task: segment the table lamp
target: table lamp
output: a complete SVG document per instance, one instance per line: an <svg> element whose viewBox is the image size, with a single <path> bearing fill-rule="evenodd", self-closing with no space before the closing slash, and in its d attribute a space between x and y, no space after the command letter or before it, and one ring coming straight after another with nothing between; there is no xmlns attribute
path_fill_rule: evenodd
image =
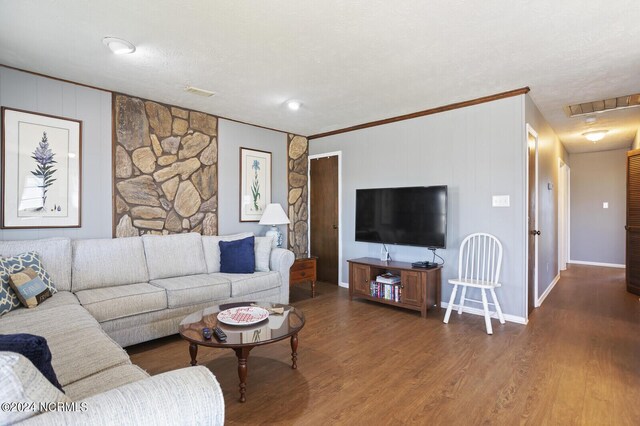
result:
<svg viewBox="0 0 640 426"><path fill-rule="evenodd" d="M276 225L282 225L289 224L290 222L283 209L279 203L271 203L266 208L259 222L260 225L270 225L271 229L267 231L265 235L272 238L272 247L282 247L282 234Z"/></svg>

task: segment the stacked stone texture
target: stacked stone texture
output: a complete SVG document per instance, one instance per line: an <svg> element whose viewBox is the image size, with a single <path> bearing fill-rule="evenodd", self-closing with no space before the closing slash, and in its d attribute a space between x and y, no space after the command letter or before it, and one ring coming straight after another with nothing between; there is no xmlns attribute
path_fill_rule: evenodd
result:
<svg viewBox="0 0 640 426"><path fill-rule="evenodd" d="M207 114L168 106L123 95L115 95L115 128L116 132L114 177L115 181L115 223L114 236L119 237L139 236L146 233L159 234L198 232L204 235L217 235L217 163L218 159L217 128L217 118Z"/></svg>
<svg viewBox="0 0 640 426"><path fill-rule="evenodd" d="M297 258L308 256L308 207L307 203L308 197L308 142L306 138L296 135L288 134L288 214L290 221L288 232L288 248L294 252Z"/></svg>

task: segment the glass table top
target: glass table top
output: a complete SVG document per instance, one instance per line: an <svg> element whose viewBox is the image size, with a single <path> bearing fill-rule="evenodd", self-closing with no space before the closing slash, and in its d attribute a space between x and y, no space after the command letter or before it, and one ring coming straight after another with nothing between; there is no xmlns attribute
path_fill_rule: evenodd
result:
<svg viewBox="0 0 640 426"><path fill-rule="evenodd" d="M292 306L265 302L246 302L214 306L195 312L182 320L179 326L179 333L185 340L205 346L219 347L254 346L284 339L298 333L305 323L305 318L302 311ZM257 306L268 310L274 308L284 308L283 314L270 313L268 318L256 324L239 326L229 325L219 322L217 316L221 311L239 306ZM219 342L214 336L210 339L205 339L202 332L204 328L214 329L219 326L227 336L226 342Z"/></svg>

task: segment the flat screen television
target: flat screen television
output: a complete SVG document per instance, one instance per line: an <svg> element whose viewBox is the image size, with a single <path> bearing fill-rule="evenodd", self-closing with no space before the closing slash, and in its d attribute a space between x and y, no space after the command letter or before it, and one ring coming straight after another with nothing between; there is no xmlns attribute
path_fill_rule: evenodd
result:
<svg viewBox="0 0 640 426"><path fill-rule="evenodd" d="M366 189L356 189L356 216L355 237L356 241L365 242L427 247L432 248L446 248L447 220L447 186L441 186Z"/></svg>

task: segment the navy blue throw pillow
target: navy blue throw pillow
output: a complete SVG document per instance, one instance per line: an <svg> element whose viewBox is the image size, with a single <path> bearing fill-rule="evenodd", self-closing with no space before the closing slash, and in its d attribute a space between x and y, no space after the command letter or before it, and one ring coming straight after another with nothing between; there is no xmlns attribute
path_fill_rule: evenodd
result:
<svg viewBox="0 0 640 426"><path fill-rule="evenodd" d="M8 351L18 353L29 359L36 368L56 387L63 392L62 388L53 369L51 362L52 356L45 338L44 337L28 334L12 334L8 335L0 335L0 351Z"/></svg>
<svg viewBox="0 0 640 426"><path fill-rule="evenodd" d="M220 255L220 271L223 273L253 273L255 268L254 235L243 239L231 241L219 241Z"/></svg>

